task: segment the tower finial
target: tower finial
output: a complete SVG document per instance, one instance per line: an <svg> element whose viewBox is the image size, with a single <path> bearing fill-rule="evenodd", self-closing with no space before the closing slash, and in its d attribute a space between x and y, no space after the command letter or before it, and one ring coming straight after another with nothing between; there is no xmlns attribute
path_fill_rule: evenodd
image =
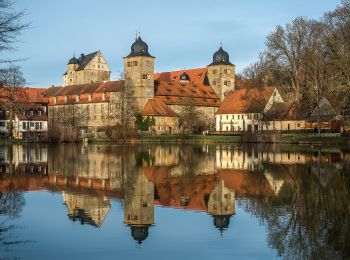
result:
<svg viewBox="0 0 350 260"><path fill-rule="evenodd" d="M220 46L222 49L223 44L221 40L220 42Z"/></svg>

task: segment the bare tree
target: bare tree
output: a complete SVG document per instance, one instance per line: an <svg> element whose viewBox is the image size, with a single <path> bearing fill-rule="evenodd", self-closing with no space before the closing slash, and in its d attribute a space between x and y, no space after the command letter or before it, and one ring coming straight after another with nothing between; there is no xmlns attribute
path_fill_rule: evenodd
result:
<svg viewBox="0 0 350 260"><path fill-rule="evenodd" d="M18 41L18 37L22 34L23 30L29 27L29 23L23 23L22 20L25 14L24 11L13 11L13 2L9 0L0 0L0 51L8 51L14 49L14 44ZM0 63L8 62L12 60L4 59L0 59Z"/></svg>
<svg viewBox="0 0 350 260"><path fill-rule="evenodd" d="M268 35L266 43L267 49L267 53L268 57L279 65L280 70L285 72L290 82L290 87L294 93L295 101L299 104L301 97L300 97L302 81L304 80L303 67L303 53L308 41L308 36L310 33L309 21L304 18L298 17L284 27L280 26L276 27L275 31Z"/></svg>
<svg viewBox="0 0 350 260"><path fill-rule="evenodd" d="M13 122L15 118L15 113L23 109L23 103L26 99L25 93L23 89L25 84L25 80L21 71L18 66L11 65L9 68L4 69L0 69L0 83L1 81L0 91L1 95L0 100L0 106L4 107L7 112L8 116L8 121L9 119L8 126L9 132L12 137L13 133Z"/></svg>

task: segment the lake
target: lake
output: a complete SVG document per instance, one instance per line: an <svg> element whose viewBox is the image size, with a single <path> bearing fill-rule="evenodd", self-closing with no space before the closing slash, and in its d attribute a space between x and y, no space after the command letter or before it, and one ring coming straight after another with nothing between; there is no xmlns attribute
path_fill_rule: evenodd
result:
<svg viewBox="0 0 350 260"><path fill-rule="evenodd" d="M0 259L207 259L335 259L350 258L350 153L339 148L284 145L159 145L154 144L134 145L91 145L69 144L52 145L38 144L0 145Z"/></svg>

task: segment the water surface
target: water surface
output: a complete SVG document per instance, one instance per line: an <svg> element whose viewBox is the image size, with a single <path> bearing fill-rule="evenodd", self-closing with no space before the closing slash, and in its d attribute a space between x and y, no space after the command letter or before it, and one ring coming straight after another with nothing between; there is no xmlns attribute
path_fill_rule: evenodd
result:
<svg viewBox="0 0 350 260"><path fill-rule="evenodd" d="M338 259L350 257L350 197L349 154L341 149L294 146L173 145L138 145L130 146L108 145L30 145L0 146L0 259L215 259L273 259L277 258L294 259Z"/></svg>

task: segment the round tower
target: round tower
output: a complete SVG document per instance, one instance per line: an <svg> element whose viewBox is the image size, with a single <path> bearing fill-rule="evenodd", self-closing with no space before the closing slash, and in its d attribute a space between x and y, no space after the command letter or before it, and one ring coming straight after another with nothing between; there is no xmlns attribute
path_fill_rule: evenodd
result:
<svg viewBox="0 0 350 260"><path fill-rule="evenodd" d="M131 51L129 55L124 58L124 74L125 86L130 92L135 100L136 107L140 112L149 99L153 99L155 94L154 91L154 61L155 57L151 56L148 51L148 45L138 36L135 41L131 46Z"/></svg>
<svg viewBox="0 0 350 260"><path fill-rule="evenodd" d="M229 55L221 46L219 50L214 53L212 63L207 66L208 70L208 76L209 82L220 99L222 101L227 93L235 88L235 66L230 62Z"/></svg>

